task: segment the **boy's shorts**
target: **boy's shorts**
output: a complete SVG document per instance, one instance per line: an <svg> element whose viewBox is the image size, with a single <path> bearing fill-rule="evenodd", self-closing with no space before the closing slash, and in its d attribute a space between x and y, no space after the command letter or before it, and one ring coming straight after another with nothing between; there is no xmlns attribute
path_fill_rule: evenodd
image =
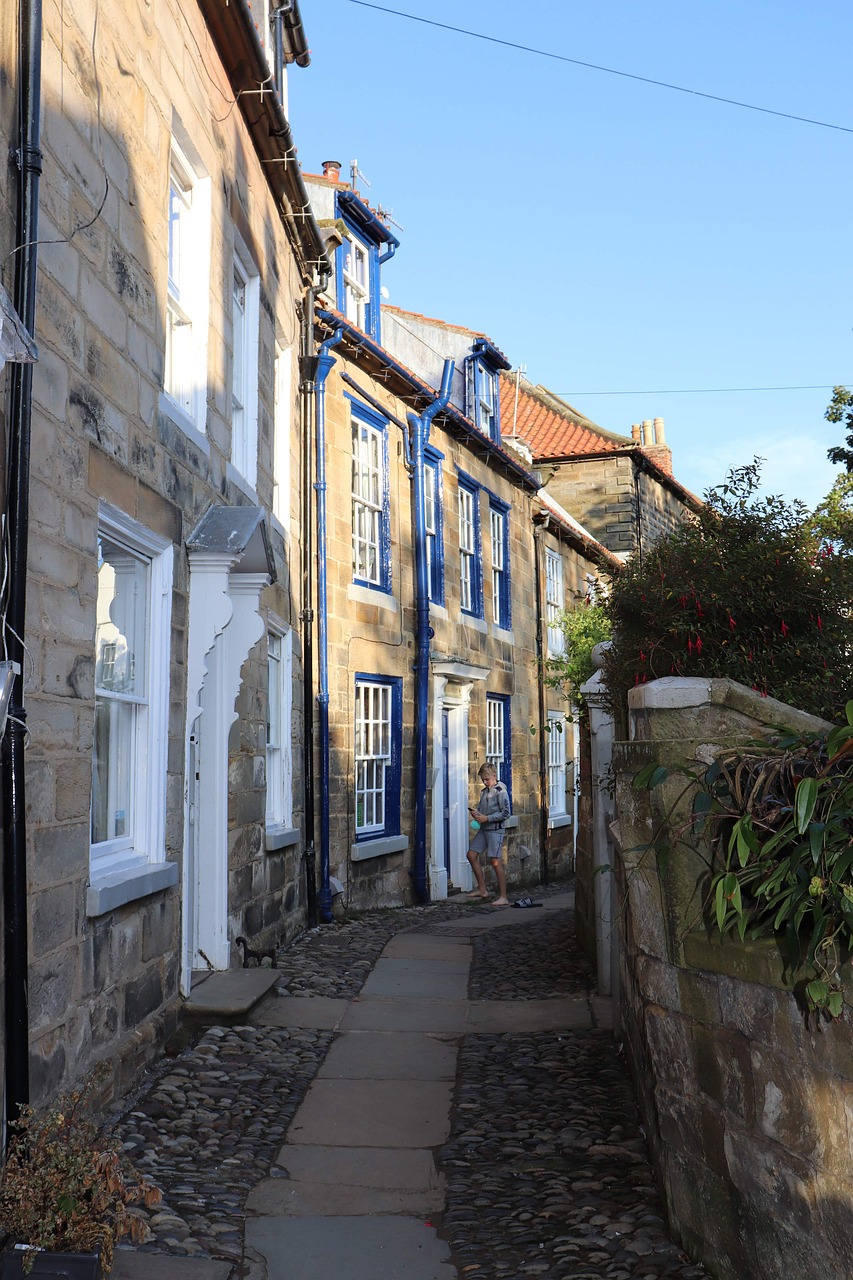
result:
<svg viewBox="0 0 853 1280"><path fill-rule="evenodd" d="M504 836L504 829L498 829L486 831L482 828L470 837L469 849L478 853L485 853L490 860L500 858Z"/></svg>

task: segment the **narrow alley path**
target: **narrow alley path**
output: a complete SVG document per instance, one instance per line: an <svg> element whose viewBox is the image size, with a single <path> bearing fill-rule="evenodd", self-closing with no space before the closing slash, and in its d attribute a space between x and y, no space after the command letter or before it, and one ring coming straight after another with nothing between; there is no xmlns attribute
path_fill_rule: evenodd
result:
<svg viewBox="0 0 853 1280"><path fill-rule="evenodd" d="M689 1262L667 1235L628 1081L608 1028L609 1002L594 996L592 973L572 937L572 896L559 886L534 896L540 907L524 910L455 903L383 912L306 936L283 954L281 988L255 1009L251 1026L209 1029L197 1044L166 1065L122 1121L122 1135L132 1159L164 1189L164 1203L151 1218L156 1239L142 1250L117 1256L115 1280L143 1275L144 1254L158 1252L157 1280L307 1280L334 1275L343 1280L519 1280L530 1275L565 1280L700 1280L706 1273Z"/></svg>

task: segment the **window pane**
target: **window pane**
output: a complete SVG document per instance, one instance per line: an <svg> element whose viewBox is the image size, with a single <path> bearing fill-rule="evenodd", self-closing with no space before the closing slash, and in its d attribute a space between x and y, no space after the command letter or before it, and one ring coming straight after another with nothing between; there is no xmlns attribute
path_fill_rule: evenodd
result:
<svg viewBox="0 0 853 1280"><path fill-rule="evenodd" d="M97 600L95 684L100 690L145 697L147 680L148 582L148 563L138 556L103 535L99 541L98 595Z"/></svg>
<svg viewBox="0 0 853 1280"><path fill-rule="evenodd" d="M133 830L133 780L135 768L135 723L138 709L134 704L97 696L95 710L91 836L93 844L115 839L130 838Z"/></svg>

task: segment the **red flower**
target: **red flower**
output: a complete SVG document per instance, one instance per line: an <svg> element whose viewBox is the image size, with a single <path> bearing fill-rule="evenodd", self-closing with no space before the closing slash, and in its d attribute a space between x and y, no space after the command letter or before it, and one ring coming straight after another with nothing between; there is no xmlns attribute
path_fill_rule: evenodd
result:
<svg viewBox="0 0 853 1280"><path fill-rule="evenodd" d="M736 628L736 623L732 616L729 613L728 617L728 621L730 629L733 630Z"/></svg>
<svg viewBox="0 0 853 1280"><path fill-rule="evenodd" d="M703 646L701 636L697 636L695 644L696 653L701 654Z"/></svg>
<svg viewBox="0 0 853 1280"><path fill-rule="evenodd" d="M823 631L823 623L821 615L817 614L817 625L819 630Z"/></svg>
<svg viewBox="0 0 853 1280"><path fill-rule="evenodd" d="M694 651L694 645L692 639L688 638L687 646L689 654Z"/></svg>
<svg viewBox="0 0 853 1280"><path fill-rule="evenodd" d="M786 637L790 629L787 625L783 619L781 625L781 632L784 638Z"/></svg>

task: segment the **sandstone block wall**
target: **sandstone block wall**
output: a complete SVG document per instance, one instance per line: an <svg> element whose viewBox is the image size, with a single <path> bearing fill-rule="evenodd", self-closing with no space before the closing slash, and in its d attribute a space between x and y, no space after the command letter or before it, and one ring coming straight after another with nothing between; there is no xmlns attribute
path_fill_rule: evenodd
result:
<svg viewBox="0 0 853 1280"><path fill-rule="evenodd" d="M663 868L641 850L682 789L682 778L648 794L631 786L636 769L649 762L709 761L721 746L784 728L820 728L820 722L726 681L673 680L656 681L631 694L634 741L616 745L617 803L621 856L617 870L624 910L619 912L620 940L621 1029L640 1100L645 1125L673 1225L689 1252L721 1280L782 1280L794 1274L804 1280L849 1279L853 1215L853 984L848 983L843 1017L828 1024L808 1020L788 984L777 944L719 939L701 923L702 861L679 843ZM676 805L672 827L682 825L690 804L689 796Z"/></svg>

